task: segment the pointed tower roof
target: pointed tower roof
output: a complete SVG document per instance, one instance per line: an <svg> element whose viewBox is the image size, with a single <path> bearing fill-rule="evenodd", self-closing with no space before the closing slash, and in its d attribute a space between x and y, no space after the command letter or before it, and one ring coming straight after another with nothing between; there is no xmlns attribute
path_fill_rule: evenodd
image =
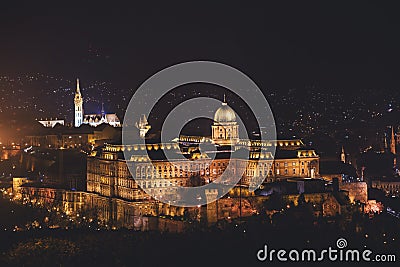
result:
<svg viewBox="0 0 400 267"><path fill-rule="evenodd" d="M392 125L391 129L392 127L391 132L391 144L390 142L391 153L396 154L396 144L394 131L394 127Z"/></svg>
<svg viewBox="0 0 400 267"><path fill-rule="evenodd" d="M395 139L394 128L392 125L391 130L391 140L394 140Z"/></svg>
<svg viewBox="0 0 400 267"><path fill-rule="evenodd" d="M80 87L79 82L79 78L77 78L76 83L76 93L80 93Z"/></svg>
<svg viewBox="0 0 400 267"><path fill-rule="evenodd" d="M138 122L142 125L147 125L148 123L147 119L145 114L142 114L140 118L140 122Z"/></svg>

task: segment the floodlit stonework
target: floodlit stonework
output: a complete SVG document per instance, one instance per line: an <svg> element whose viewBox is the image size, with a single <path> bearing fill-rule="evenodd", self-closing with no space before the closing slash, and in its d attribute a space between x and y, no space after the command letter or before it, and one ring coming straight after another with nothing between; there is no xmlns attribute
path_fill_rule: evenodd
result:
<svg viewBox="0 0 400 267"><path fill-rule="evenodd" d="M81 126L83 124L88 124L95 127L101 124L105 123L110 125L114 127L121 127L120 121L118 117L114 112L109 114L104 112L104 106L100 114L84 114L83 103L83 98L80 90L79 79L77 79L77 83L76 88L74 100L75 111L74 116L74 126L77 127Z"/></svg>

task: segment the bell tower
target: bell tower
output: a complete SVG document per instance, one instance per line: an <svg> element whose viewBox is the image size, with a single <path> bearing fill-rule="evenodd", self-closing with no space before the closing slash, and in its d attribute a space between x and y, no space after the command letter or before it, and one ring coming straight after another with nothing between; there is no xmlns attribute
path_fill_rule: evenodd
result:
<svg viewBox="0 0 400 267"><path fill-rule="evenodd" d="M74 102L75 110L74 121L74 125L75 127L79 127L82 124L83 120L83 99L80 90L79 83L79 79L77 79L76 89L75 93Z"/></svg>

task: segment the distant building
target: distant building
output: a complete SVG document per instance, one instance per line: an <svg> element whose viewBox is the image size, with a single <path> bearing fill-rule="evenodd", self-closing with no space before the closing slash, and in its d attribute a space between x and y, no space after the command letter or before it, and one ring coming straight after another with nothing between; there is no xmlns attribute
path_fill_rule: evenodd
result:
<svg viewBox="0 0 400 267"><path fill-rule="evenodd" d="M342 214L346 209L349 204L347 200L341 195L337 194L330 194L324 201L322 205L322 210L324 218L325 217L333 217Z"/></svg>
<svg viewBox="0 0 400 267"><path fill-rule="evenodd" d="M78 128L73 128L65 127L60 125L53 128L46 128L39 132L34 135L30 135L25 137L25 143L30 146L38 147L53 148L78 148L99 145L103 142L110 141L118 137L120 133L120 130L116 129L108 124L103 124L97 127L92 127L88 125L83 125Z"/></svg>
<svg viewBox="0 0 400 267"><path fill-rule="evenodd" d="M400 178L394 178L390 179L386 179L374 180L371 182L371 188L374 188L379 189L385 192L386 195L396 196L400 196Z"/></svg>
<svg viewBox="0 0 400 267"><path fill-rule="evenodd" d="M79 127L82 124L83 120L83 99L80 90L79 83L79 79L77 79L76 92L75 91L74 104L75 108L74 119L74 123L75 127Z"/></svg>
<svg viewBox="0 0 400 267"><path fill-rule="evenodd" d="M157 215L161 212L167 215L183 215L184 208L159 203L156 207L153 199L141 188L146 188L154 194L166 197L173 196L179 198L177 191L180 187L190 186L190 179L194 174L206 183L212 182L219 178L224 171L229 172L231 176L240 175L242 185L249 185L255 180L268 183L295 177L299 179L299 186L304 190L309 190L309 186L303 184L300 178L319 178L319 157L314 150L307 148L301 140L270 140L264 141L239 139L238 128L234 111L224 102L214 116L215 121L212 127L212 137L190 136L181 136L177 139L168 143L131 144L127 145L108 144L87 159L87 190L91 197L90 203L95 207L111 218L115 215L120 221L129 220L128 215ZM228 212L232 204L237 208L235 203L220 198L218 206L219 213L217 217L238 216L239 210ZM196 148L201 143L209 144L216 150L199 152ZM149 125L147 120L142 119L136 126L145 132ZM244 201L242 215L254 212ZM193 161L182 161L182 155L193 159ZM272 148L276 149L275 158L271 152ZM125 158L124 151L128 151L129 157ZM164 152L169 153L170 157L166 159ZM110 207L110 201L117 206ZM223 149L215 149L214 144ZM211 216L209 208L206 216ZM128 165L134 172L129 172ZM297 182L293 182L294 186L298 186ZM117 210L117 214L113 214L113 210Z"/></svg>
<svg viewBox="0 0 400 267"><path fill-rule="evenodd" d="M87 159L87 192L76 192L79 199L70 203L78 202L78 208L83 203L86 208L97 210L99 219L111 225L130 228L142 227L146 216L157 216L161 214L171 216L184 216L200 208L201 215L209 222L214 222L218 219L228 219L240 216L249 216L257 212L250 200L254 194L242 189L256 181L263 183L262 187L271 183L285 183L294 189L293 201L299 198L299 192L304 192L306 201L314 198L320 208L331 192L315 193L322 191L325 183L322 179L314 179L319 177L319 157L314 150L306 147L301 140L257 140L239 139L238 128L234 111L224 102L215 115L211 138L198 136L182 136L169 143L123 144L106 144L100 149L94 151ZM217 180L225 172L229 173L229 177L237 177L241 184L231 190L231 196L219 200L204 207L184 208L156 201L146 191L165 199L170 198L180 200L179 188L193 186L191 178L196 177L205 184L215 181L223 187L205 193L207 198L214 199L231 181ZM50 201L55 198L48 198L49 194L59 194L58 200L63 204L64 192L53 191L29 186L26 191L26 197ZM145 132L149 125L145 117L136 125ZM74 147L76 135L65 133L60 140L71 139ZM201 152L198 148L199 144L210 145L213 149ZM74 130L82 130L89 126L82 125ZM192 159L189 161L182 161L182 156ZM164 156L168 151L169 157ZM249 199L240 199L247 196ZM104 125L92 129L98 129ZM276 148L276 154L272 153Z"/></svg>
<svg viewBox="0 0 400 267"><path fill-rule="evenodd" d="M74 116L74 126L79 127L83 124L88 124L95 127L101 124L105 123L110 125L114 127L121 127L120 121L118 117L115 113L104 113L104 106L102 106L102 110L100 114L84 114L83 103L83 98L80 89L79 83L79 79L77 79L77 83L76 88L74 100L75 111Z"/></svg>
<svg viewBox="0 0 400 267"><path fill-rule="evenodd" d="M135 126L139 129L140 138L145 138L147 133L151 128L150 124L148 122L145 114L142 114L139 120L139 122L137 122Z"/></svg>
<svg viewBox="0 0 400 267"><path fill-rule="evenodd" d="M382 203L374 199L369 199L367 205L365 205L364 212L371 215L376 214L378 214L384 211L384 207Z"/></svg>
<svg viewBox="0 0 400 267"><path fill-rule="evenodd" d="M53 208L64 212L69 215L83 210L85 203L85 192L71 191L58 187L53 184L45 184L29 183L21 186L21 191L22 197L31 203L37 205L48 208Z"/></svg>
<svg viewBox="0 0 400 267"><path fill-rule="evenodd" d="M57 119L43 119L45 120L41 119L37 121L45 127L49 128L53 128L57 125L65 125L65 123L64 119L59 119L55 118Z"/></svg>
<svg viewBox="0 0 400 267"><path fill-rule="evenodd" d="M105 123L110 125L114 127L119 127L122 125L121 124L116 114L106 114L102 112L101 114L88 114L84 115L83 124L88 124L91 126L97 127L99 125Z"/></svg>
<svg viewBox="0 0 400 267"><path fill-rule="evenodd" d="M228 145L235 145L239 140L239 134L238 125L236 121L236 117L235 113L232 108L229 107L226 102L224 96L224 102L222 103L222 107L218 108L218 109L215 113L214 118L214 122L212 126L212 139L214 143L221 146Z"/></svg>
<svg viewBox="0 0 400 267"><path fill-rule="evenodd" d="M339 178L341 180L350 180L359 181L355 168L352 165L348 164L342 162L344 161L340 161L336 160L338 161L321 161L320 164L320 174L324 179L328 181L332 181L335 177Z"/></svg>
<svg viewBox="0 0 400 267"><path fill-rule="evenodd" d="M350 202L348 199L348 194L346 191L342 191L334 192L327 191L323 192L319 192L298 194L292 194L282 195L282 200L285 205L293 205L297 206L300 204L300 200L312 206L314 216L319 217L319 216L328 217L333 217L340 214L346 215L347 218L349 205L350 207Z"/></svg>
<svg viewBox="0 0 400 267"><path fill-rule="evenodd" d="M350 202L353 203L358 202L366 204L368 201L368 192L367 183L365 182L339 182L339 187L341 191L347 191Z"/></svg>
<svg viewBox="0 0 400 267"><path fill-rule="evenodd" d="M13 177L12 184L13 193L15 198L17 199L21 199L22 197L22 185L28 183L28 178L26 177Z"/></svg>

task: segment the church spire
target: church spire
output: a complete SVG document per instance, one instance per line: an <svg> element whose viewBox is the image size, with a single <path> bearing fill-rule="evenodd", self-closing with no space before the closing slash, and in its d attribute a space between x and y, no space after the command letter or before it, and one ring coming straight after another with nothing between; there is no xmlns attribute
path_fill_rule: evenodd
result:
<svg viewBox="0 0 400 267"><path fill-rule="evenodd" d="M79 77L78 79L77 77L76 84L76 93L80 94Z"/></svg>
<svg viewBox="0 0 400 267"><path fill-rule="evenodd" d="M74 123L75 127L79 127L83 122L83 99L80 91L79 80L78 78L76 81L76 90L74 99L75 113L75 121Z"/></svg>
<svg viewBox="0 0 400 267"><path fill-rule="evenodd" d="M391 153L396 154L396 144L395 139L394 128L392 125L391 129L392 127L391 131L392 129L391 134L391 140L390 147Z"/></svg>
<svg viewBox="0 0 400 267"><path fill-rule="evenodd" d="M101 114L102 118L105 118L104 103L105 102L102 102Z"/></svg>

